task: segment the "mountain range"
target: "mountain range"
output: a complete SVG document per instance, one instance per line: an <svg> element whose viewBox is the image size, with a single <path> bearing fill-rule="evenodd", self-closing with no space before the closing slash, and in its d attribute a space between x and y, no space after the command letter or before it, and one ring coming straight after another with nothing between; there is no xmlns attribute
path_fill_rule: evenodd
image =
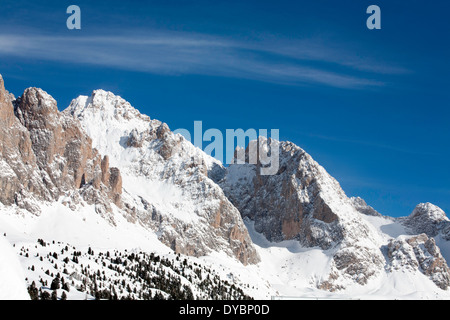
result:
<svg viewBox="0 0 450 320"><path fill-rule="evenodd" d="M59 111L56 101L42 89L28 87L18 99L7 91L0 75L0 230L3 238L0 244L0 294L0 299L19 299L48 296L53 293L56 298L82 299L87 298L221 298L225 299L314 298L405 298L450 299L450 270L447 264L450 258L450 220L441 209L430 203L419 204L409 216L394 218L382 215L360 198L348 198L337 181L304 150L292 143L263 138L250 142L245 153L248 161L251 151L269 145L279 152L279 169L276 175L261 175L262 162L224 165L170 130L167 124L144 115L122 98L104 90L94 90L90 96L79 96L63 111ZM67 286L58 288L50 286L55 281L63 281Z"/></svg>

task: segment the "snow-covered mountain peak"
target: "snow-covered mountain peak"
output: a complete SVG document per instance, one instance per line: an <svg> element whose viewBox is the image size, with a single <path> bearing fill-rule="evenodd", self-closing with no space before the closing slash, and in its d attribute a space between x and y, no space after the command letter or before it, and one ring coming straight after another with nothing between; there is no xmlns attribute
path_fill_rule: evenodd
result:
<svg viewBox="0 0 450 320"><path fill-rule="evenodd" d="M85 113L87 109L96 109L100 112L104 119L111 117L115 118L117 120L127 120L138 119L145 122L150 122L150 117L143 115L127 101L121 97L116 95L111 92L100 89L92 91L91 96L80 96L73 100L66 112L67 112L78 117Z"/></svg>
<svg viewBox="0 0 450 320"><path fill-rule="evenodd" d="M254 222L255 230L263 234L269 241L278 242L296 240L305 247L319 247L330 252L333 257L328 278L317 284L321 288L331 290L342 288L353 282L363 284L376 274L385 261L377 246L378 236L371 226L364 221L336 180L308 154L301 148L290 142L278 141L272 145L279 148L279 169L276 175L262 176L256 168L264 164L260 162L256 164L232 164L228 167L226 176L220 183L227 196L240 211L242 215ZM249 151L247 147L247 160Z"/></svg>
<svg viewBox="0 0 450 320"><path fill-rule="evenodd" d="M194 146L181 135L173 133L167 124L141 113L128 102L121 97L100 89L94 90L91 96L80 96L72 101L70 105L64 112L80 120L84 129L93 140L95 147L100 151L110 155L110 161L118 166L122 160L126 166L135 159L143 158L146 153L149 161L155 151L166 160L178 162L194 161L197 165L204 166L204 171L223 168L220 162Z"/></svg>
<svg viewBox="0 0 450 320"><path fill-rule="evenodd" d="M40 109L48 109L48 111L53 113L57 113L57 103L55 99L49 94L45 91L39 88L31 87L25 90L23 95L18 99L28 99L27 103L37 109L36 111Z"/></svg>
<svg viewBox="0 0 450 320"><path fill-rule="evenodd" d="M446 214L442 209L437 206L430 203L421 203L414 209L410 216L403 218L399 218L399 221L403 223L409 230L410 234L417 234L424 233L431 237L435 236L442 231L445 235L445 237L449 239L450 221Z"/></svg>
<svg viewBox="0 0 450 320"><path fill-rule="evenodd" d="M427 219L434 222L449 221L449 219L446 214L442 209L435 205L431 203L421 203L416 206L414 210L409 217L409 219Z"/></svg>
<svg viewBox="0 0 450 320"><path fill-rule="evenodd" d="M169 246L177 252L198 256L206 254L211 250L225 252L245 263L253 263L259 260L238 210L228 200L219 186L208 177L213 175L217 178L224 169L221 163L207 155L180 135L173 133L166 124L142 114L123 99L103 90L97 90L89 97L80 97L72 101L71 105L64 112L79 120L83 128L92 139L94 147L104 154L108 155L111 164L120 168L123 177L124 201L127 214L137 221L159 233L161 241Z"/></svg>

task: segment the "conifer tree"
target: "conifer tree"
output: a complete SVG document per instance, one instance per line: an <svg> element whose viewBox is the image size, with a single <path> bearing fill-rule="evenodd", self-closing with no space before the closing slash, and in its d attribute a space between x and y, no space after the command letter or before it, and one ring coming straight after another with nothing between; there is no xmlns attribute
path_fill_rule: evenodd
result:
<svg viewBox="0 0 450 320"><path fill-rule="evenodd" d="M39 300L39 292L34 281L33 281L31 285L28 288L28 292L30 296L31 300Z"/></svg>
<svg viewBox="0 0 450 320"><path fill-rule="evenodd" d="M54 278L51 284L51 285L50 289L52 290L56 290L61 288L60 282L60 278L58 276Z"/></svg>

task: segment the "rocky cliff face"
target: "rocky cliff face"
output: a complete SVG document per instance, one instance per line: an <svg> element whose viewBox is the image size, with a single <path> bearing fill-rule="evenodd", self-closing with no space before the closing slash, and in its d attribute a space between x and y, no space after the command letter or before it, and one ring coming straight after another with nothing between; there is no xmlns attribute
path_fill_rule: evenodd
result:
<svg viewBox="0 0 450 320"><path fill-rule="evenodd" d="M34 190L39 193L42 187L40 183L40 178L36 171L37 171L36 159L31 147L32 143L28 131L20 123L14 114L14 108L9 93L5 90L3 80L0 75L0 149L1 157L0 162L1 166L0 175L0 186L3 190L0 194L0 201L8 206L19 202L23 207L28 206L28 200L20 201L20 198L28 199L29 195L28 190Z"/></svg>
<svg viewBox="0 0 450 320"><path fill-rule="evenodd" d="M437 247L434 239L429 237L425 234L421 234L417 236L409 237L402 236L396 239L391 240L388 245L388 255L389 259L388 270L407 270L420 272L427 276L439 287L444 290L447 290L450 285L450 270L445 260L442 256L439 248Z"/></svg>
<svg viewBox="0 0 450 320"><path fill-rule="evenodd" d="M377 245L377 236L370 226L364 222L337 182L302 149L290 142L279 142L280 166L278 174L270 176L263 176L259 174L261 164L230 165L224 179L220 183L225 193L244 216L254 221L255 229L272 242L279 242L285 240L296 240L306 247L319 247L333 252L333 261L329 279L319 286L324 289L333 290L343 288L341 281L345 278L363 285L373 276L379 273L384 263L384 259ZM249 149L247 147L247 161Z"/></svg>
<svg viewBox="0 0 450 320"><path fill-rule="evenodd" d="M111 210L110 200L120 207L121 201L120 172L116 169L101 165L101 157L97 151L92 148L92 141L81 128L79 122L60 113L57 108L56 101L44 91L36 88L28 88L21 97L11 102L11 95L7 94L2 79L0 85L0 123L1 163L0 184L3 189L0 200L4 205L13 205L39 215L38 201L57 201L61 196L71 194L72 200L69 205L74 205L80 198L85 200L89 203L96 204L99 212L106 213ZM109 173L116 178L109 181L102 181L101 176Z"/></svg>
<svg viewBox="0 0 450 320"><path fill-rule="evenodd" d="M131 221L140 223L157 232L160 240L178 253L197 256L206 255L212 251L223 252L246 264L257 263L259 259L239 212L226 197L221 189L209 177L224 169L221 164L195 147L181 136L173 134L166 124L141 114L123 99L103 90L97 90L89 97L82 96L74 100L64 114L80 121L82 126L93 140L94 146L104 154L108 154L110 163L122 169L124 193L122 197L127 218Z"/></svg>

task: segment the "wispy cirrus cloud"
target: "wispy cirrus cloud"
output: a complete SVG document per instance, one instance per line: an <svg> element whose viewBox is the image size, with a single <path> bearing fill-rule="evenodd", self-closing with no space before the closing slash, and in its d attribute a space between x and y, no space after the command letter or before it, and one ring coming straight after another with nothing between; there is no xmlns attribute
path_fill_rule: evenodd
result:
<svg viewBox="0 0 450 320"><path fill-rule="evenodd" d="M0 55L67 63L101 66L166 75L179 75L190 74L236 78L290 85L322 85L339 88L354 89L382 86L386 83L379 79L384 73L395 74L402 70L380 64L373 68L373 62L349 58L349 54L331 50L325 46L317 45L313 41L305 42L242 41L205 35L179 32L167 32L163 33L155 33L151 36L128 35L106 36L87 36L83 37L0 34ZM317 66L310 61L318 61L328 66ZM338 66L339 72L333 69Z"/></svg>

